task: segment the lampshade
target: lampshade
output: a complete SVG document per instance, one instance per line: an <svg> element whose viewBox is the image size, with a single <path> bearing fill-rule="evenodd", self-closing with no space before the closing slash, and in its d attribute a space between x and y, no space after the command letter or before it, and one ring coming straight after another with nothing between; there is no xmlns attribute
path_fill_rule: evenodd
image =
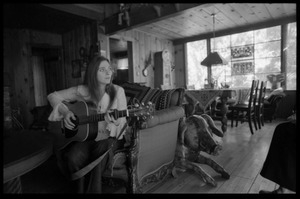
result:
<svg viewBox="0 0 300 199"><path fill-rule="evenodd" d="M201 65L208 66L219 64L223 64L226 65L228 63L221 55L220 56L218 52L211 52L201 63Z"/></svg>
<svg viewBox="0 0 300 199"><path fill-rule="evenodd" d="M226 65L228 63L221 55L220 56L218 52L212 52L210 53L209 53L207 57L201 62L201 65L208 66L219 64L222 64ZM215 37L215 14L210 15L213 17L213 38L216 38ZM215 39L214 39L214 43L215 41Z"/></svg>

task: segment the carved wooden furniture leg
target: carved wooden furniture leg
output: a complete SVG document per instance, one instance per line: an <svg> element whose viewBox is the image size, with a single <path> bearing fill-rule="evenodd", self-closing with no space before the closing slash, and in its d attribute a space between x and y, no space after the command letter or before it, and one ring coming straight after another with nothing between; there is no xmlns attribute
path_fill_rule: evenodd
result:
<svg viewBox="0 0 300 199"><path fill-rule="evenodd" d="M231 178L230 177L230 176L226 170L220 165L215 161L210 158L204 156L200 154L198 154L197 158L194 160L192 161L194 162L202 164L204 164L208 165L216 171L216 172L221 174L222 178L227 179Z"/></svg>
<svg viewBox="0 0 300 199"><path fill-rule="evenodd" d="M227 103L227 97L223 97L222 95L221 100L221 111L220 109L221 113L222 119L221 118L222 127L221 127L224 134L227 130L227 115L228 109L226 105Z"/></svg>
<svg viewBox="0 0 300 199"><path fill-rule="evenodd" d="M196 163L190 162L189 160L185 159L186 160L182 159L184 160L180 161L181 165L188 169L190 169L198 173L202 178L204 182L209 184L215 187L217 186L217 184L213 178L201 168L201 166Z"/></svg>

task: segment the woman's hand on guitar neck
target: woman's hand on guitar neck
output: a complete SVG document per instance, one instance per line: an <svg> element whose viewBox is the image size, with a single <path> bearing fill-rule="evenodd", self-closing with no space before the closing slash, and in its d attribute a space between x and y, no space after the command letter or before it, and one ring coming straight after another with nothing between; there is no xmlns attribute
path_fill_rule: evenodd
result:
<svg viewBox="0 0 300 199"><path fill-rule="evenodd" d="M120 123L118 119L116 121L114 117L114 116L109 114L109 112L107 112L104 117L106 122L109 123L113 123L117 126L119 126Z"/></svg>
<svg viewBox="0 0 300 199"><path fill-rule="evenodd" d="M71 120L72 118L75 122L76 118L73 112L71 111L67 111L64 115L64 124L65 128L71 129L72 130L75 126L75 125Z"/></svg>

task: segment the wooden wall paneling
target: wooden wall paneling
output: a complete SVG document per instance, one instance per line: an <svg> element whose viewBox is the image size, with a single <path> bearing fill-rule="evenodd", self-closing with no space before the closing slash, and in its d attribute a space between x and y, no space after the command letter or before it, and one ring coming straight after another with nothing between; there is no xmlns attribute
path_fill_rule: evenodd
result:
<svg viewBox="0 0 300 199"><path fill-rule="evenodd" d="M18 30L4 29L3 41L4 47L3 55L4 71L3 75L7 76L3 76L5 85L11 86L10 87L10 100L11 108L16 107L17 107L16 89L15 84L15 76L14 69L18 61L17 56L20 56L21 52L20 46L18 40L15 38L18 38Z"/></svg>
<svg viewBox="0 0 300 199"><path fill-rule="evenodd" d="M144 42L145 54L145 58L143 64L144 62L142 69L142 71L145 69L146 65L145 62L146 64L146 59L148 62L150 51L151 51L150 46L150 40L149 35L145 34L144 35ZM147 68L147 70L148 74L146 78L143 74L142 72L142 74L142 75L146 80L146 86L150 86L151 88L150 84L151 78L149 78L149 72L150 68Z"/></svg>
<svg viewBox="0 0 300 199"><path fill-rule="evenodd" d="M30 35L29 30L21 29L23 30L18 31L18 37L14 38L18 44L16 46L16 59L17 61L15 66L14 64L14 76L16 96L17 106L13 108L19 108L21 117L22 117L24 128L28 128L32 121L33 121L33 117L30 111L35 105L34 96L33 79L31 67L30 63L31 49L29 45L30 41ZM17 49L20 50L18 53Z"/></svg>
<svg viewBox="0 0 300 199"><path fill-rule="evenodd" d="M139 38L139 33L138 31L134 31L135 41L135 49L134 56L135 60L134 71L134 82L139 82L137 83L141 82L141 79L140 74L141 76L140 67L140 48L139 41L140 43Z"/></svg>
<svg viewBox="0 0 300 199"><path fill-rule="evenodd" d="M133 30L128 30L130 31L125 31L124 36L129 38L133 38L133 36L131 35L133 35L132 32L133 34Z"/></svg>
<svg viewBox="0 0 300 199"><path fill-rule="evenodd" d="M185 82L186 77L185 68L184 48L184 44L179 44L174 46L175 64L176 67L175 72L175 77L176 81L175 83L175 87L185 87L186 83Z"/></svg>
<svg viewBox="0 0 300 199"><path fill-rule="evenodd" d="M38 44L51 44L51 46L61 46L62 44L62 39L61 35L52 33L43 32L39 31L35 31L31 30L30 33L30 39L31 43Z"/></svg>
<svg viewBox="0 0 300 199"><path fill-rule="evenodd" d="M173 42L168 40L167 44L168 46L168 47L171 57L170 61L171 61L170 75L171 75L170 83L172 87L175 87L176 76L175 75L175 69L172 69L173 65L175 65L175 56L174 51Z"/></svg>
<svg viewBox="0 0 300 199"><path fill-rule="evenodd" d="M80 41L80 39L83 35L80 34L80 27L81 27L84 25L80 26L74 30L75 34L75 48L72 50L74 50L75 56L74 60L81 59L81 58L79 54L79 50L81 46ZM82 83L81 80L81 74L79 78L75 78L76 82L74 86ZM87 34L86 36L88 36ZM84 45L83 47L85 47Z"/></svg>
<svg viewBox="0 0 300 199"><path fill-rule="evenodd" d="M154 78L155 80L154 73L154 53L156 53L157 52L155 42L155 37L152 35L150 35L150 42L152 57L152 61L151 68L148 69L149 78L148 76L149 79L150 77L150 84L153 89L154 87Z"/></svg>
<svg viewBox="0 0 300 199"><path fill-rule="evenodd" d="M90 50L91 45L94 45L94 42L92 40L92 32L91 27L92 26L88 25L83 26L85 27L85 32L87 32L83 35L82 36L85 40L85 42L81 44L81 45L87 49L87 52L89 56Z"/></svg>
<svg viewBox="0 0 300 199"><path fill-rule="evenodd" d="M128 42L128 78L129 82L134 82L134 76L133 78L134 73L133 75L134 71L133 73L134 70L133 67L134 69L134 61L133 52L135 51L134 47L133 43L134 45L134 41L133 40L130 42Z"/></svg>
<svg viewBox="0 0 300 199"><path fill-rule="evenodd" d="M163 50L167 50L170 52L168 53L171 53L169 49L168 49L167 40L163 40L161 41L162 43L162 48ZM168 84L171 85L171 78L170 67L169 67L166 72L166 75L169 76L168 80ZM172 56L173 55L170 55L170 59Z"/></svg>
<svg viewBox="0 0 300 199"><path fill-rule="evenodd" d="M47 92L46 83L45 78L46 80L45 74L43 58L39 56L33 56L31 60L32 65L33 77L34 87L35 105L38 106L43 106L48 104L47 99Z"/></svg>
<svg viewBox="0 0 300 199"><path fill-rule="evenodd" d="M109 41L108 43L109 37L104 34L103 31L100 26L95 27L97 28L97 38L96 38L100 45L100 53L109 59L110 59L110 56L108 52L109 52Z"/></svg>
<svg viewBox="0 0 300 199"><path fill-rule="evenodd" d="M140 51L139 58L139 64L140 68L139 66L140 74L140 83L145 83L147 82L146 77L145 78L142 74L142 70L144 69L145 63L145 52L144 37L144 33L139 31L138 33L139 37L139 47Z"/></svg>
<svg viewBox="0 0 300 199"><path fill-rule="evenodd" d="M77 82L75 78L72 77L72 62L76 57L75 49L76 47L76 34L75 30L72 30L71 32L71 36L70 51L71 55L70 53L70 61L69 66L71 70L70 86L74 86L76 83Z"/></svg>
<svg viewBox="0 0 300 199"><path fill-rule="evenodd" d="M174 50L173 43L169 40L164 39L160 38L155 35L147 33L137 30L127 30L129 31L124 31L109 37L114 37L120 39L125 39L133 42L133 68L132 77L134 82L139 83L146 84L147 86L154 87L155 78L154 75L155 66L154 65L154 60L152 63L152 69L148 67L148 76L146 77L143 76L142 71L145 66L145 60L148 59L151 50L152 56L153 61L154 59L154 53L162 51L164 49L168 49L172 55L170 56L175 58L174 54ZM175 81L175 70L172 74L173 82Z"/></svg>
<svg viewBox="0 0 300 199"><path fill-rule="evenodd" d="M71 81L72 75L72 71L71 64L72 54L71 50L72 46L71 47L72 39L71 35L72 36L71 32L69 32L64 34L65 46L64 44L65 54L65 61L66 77L67 83L66 87L70 87L72 85Z"/></svg>

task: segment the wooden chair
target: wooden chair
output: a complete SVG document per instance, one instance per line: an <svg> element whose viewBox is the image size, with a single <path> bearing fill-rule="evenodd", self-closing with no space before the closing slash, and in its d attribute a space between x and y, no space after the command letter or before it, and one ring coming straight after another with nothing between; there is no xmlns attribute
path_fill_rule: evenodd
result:
<svg viewBox="0 0 300 199"><path fill-rule="evenodd" d="M252 134L253 134L252 121L253 120L254 125L256 130L257 130L256 117L255 107L256 103L258 88L259 80L253 80L252 83L249 100L248 103L242 104L238 104L231 106L230 105L228 109L231 111L232 118L231 116L231 127L233 127L233 120L236 119L236 128L238 124L238 121L244 122L246 120L248 121L251 133Z"/></svg>
<svg viewBox="0 0 300 199"><path fill-rule="evenodd" d="M267 81L262 81L260 86L259 93L257 101L255 108L257 121L258 121L258 128L261 129L261 126L264 126L264 100L266 92L266 87Z"/></svg>

